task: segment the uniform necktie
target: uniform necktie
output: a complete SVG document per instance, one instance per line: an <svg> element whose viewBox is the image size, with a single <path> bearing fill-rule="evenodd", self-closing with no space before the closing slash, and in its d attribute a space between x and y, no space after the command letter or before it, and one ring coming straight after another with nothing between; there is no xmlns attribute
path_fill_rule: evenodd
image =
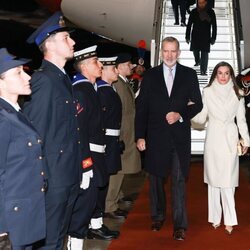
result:
<svg viewBox="0 0 250 250"><path fill-rule="evenodd" d="M170 96L173 85L173 79L172 68L169 68L169 71L167 81L167 88L169 95Z"/></svg>

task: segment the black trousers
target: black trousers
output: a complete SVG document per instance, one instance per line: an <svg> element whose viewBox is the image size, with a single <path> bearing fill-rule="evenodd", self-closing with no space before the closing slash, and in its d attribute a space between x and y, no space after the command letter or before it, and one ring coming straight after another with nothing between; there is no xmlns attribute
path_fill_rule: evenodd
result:
<svg viewBox="0 0 250 250"><path fill-rule="evenodd" d="M106 198L108 190L108 185L107 185L103 187L98 187L97 190L98 188L97 195L97 201L96 206L93 213L92 218L98 218L103 217L105 210L105 206Z"/></svg>
<svg viewBox="0 0 250 250"><path fill-rule="evenodd" d="M185 0L171 0L172 5L175 18L175 23L179 24L179 8L180 10L181 18L181 22L184 23L186 22L186 7L187 1Z"/></svg>
<svg viewBox="0 0 250 250"><path fill-rule="evenodd" d="M47 224L46 237L45 241L40 244L34 249L53 250L63 250L63 242L64 238L67 233L68 227L69 226L73 208L79 191L79 185L78 183L71 186L57 187L49 187L45 197L46 205L46 222Z"/></svg>
<svg viewBox="0 0 250 250"><path fill-rule="evenodd" d="M171 183L171 196L172 210L173 228L174 230L181 229L187 229L187 220L185 200L185 178L182 173L179 161L178 156L175 149L172 154L172 160ZM160 177L153 175L149 175L150 187L150 199L151 213L151 217L154 222L158 220L163 221L166 219L166 197L164 185L166 180L165 178Z"/></svg>
<svg viewBox="0 0 250 250"><path fill-rule="evenodd" d="M195 59L195 63L199 63L200 65L200 71L204 73L206 73L208 65L208 52L204 51L197 50L193 50L193 54Z"/></svg>
<svg viewBox="0 0 250 250"><path fill-rule="evenodd" d="M88 230L91 217L92 217L94 210L96 206L97 198L97 188L95 184L94 183L93 178L91 178L89 187L86 190L80 189L79 194L76 201L74 206L70 224L68 231L68 235L75 238L84 239L87 235Z"/></svg>

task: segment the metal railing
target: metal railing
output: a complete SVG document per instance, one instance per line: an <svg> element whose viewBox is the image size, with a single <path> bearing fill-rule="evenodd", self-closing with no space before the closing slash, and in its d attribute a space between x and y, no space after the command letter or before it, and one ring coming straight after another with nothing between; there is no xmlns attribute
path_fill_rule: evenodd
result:
<svg viewBox="0 0 250 250"><path fill-rule="evenodd" d="M242 26L241 13L240 8L240 4L239 0L232 0L233 8L234 23L235 31L236 50L238 61L238 67L239 73L244 67L244 40Z"/></svg>

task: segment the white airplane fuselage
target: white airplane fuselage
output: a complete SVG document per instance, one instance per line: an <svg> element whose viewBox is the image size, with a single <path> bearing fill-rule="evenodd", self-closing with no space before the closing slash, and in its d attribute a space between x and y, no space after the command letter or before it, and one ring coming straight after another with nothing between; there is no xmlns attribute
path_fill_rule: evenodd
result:
<svg viewBox="0 0 250 250"><path fill-rule="evenodd" d="M150 49L150 42L152 38L155 8L155 0L108 0L110 1L102 0L61 0L61 8L65 16L74 24L84 29L106 37L121 43L136 47L139 40L146 40L147 49Z"/></svg>

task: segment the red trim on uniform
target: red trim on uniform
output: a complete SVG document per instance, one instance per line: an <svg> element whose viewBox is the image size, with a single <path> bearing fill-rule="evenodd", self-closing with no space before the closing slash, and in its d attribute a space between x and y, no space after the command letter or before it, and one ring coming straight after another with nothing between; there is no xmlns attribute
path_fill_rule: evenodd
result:
<svg viewBox="0 0 250 250"><path fill-rule="evenodd" d="M93 164L92 158L90 157L82 161L82 168L85 169L91 167Z"/></svg>

